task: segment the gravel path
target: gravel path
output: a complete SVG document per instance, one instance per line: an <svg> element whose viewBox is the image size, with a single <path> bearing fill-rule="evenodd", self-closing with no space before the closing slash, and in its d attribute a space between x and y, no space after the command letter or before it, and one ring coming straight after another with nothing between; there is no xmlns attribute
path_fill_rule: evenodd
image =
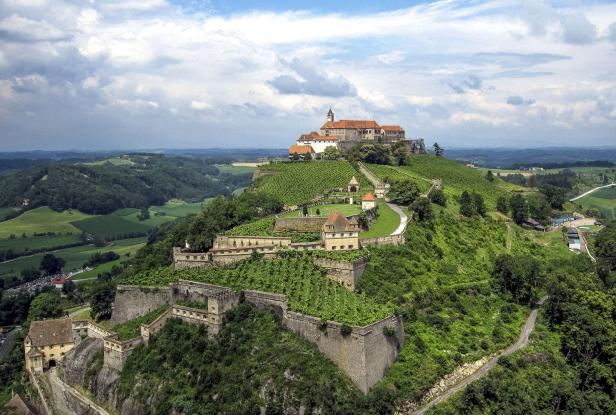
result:
<svg viewBox="0 0 616 415"><path fill-rule="evenodd" d="M65 394L70 394L75 399L92 411L101 415L110 415L106 410L63 381L57 376L56 369L54 367L48 371L48 377L52 390L54 402L54 405L60 413L64 413L68 414L75 413L66 399Z"/></svg>
<svg viewBox="0 0 616 415"><path fill-rule="evenodd" d="M607 185L597 187L590 190L586 192L571 199L570 200L570 201L574 201L579 199L598 190L603 188L607 188L612 186L616 186L616 183L612 183Z"/></svg>
<svg viewBox="0 0 616 415"><path fill-rule="evenodd" d="M467 377L412 413L412 415L422 415L435 406L445 401L458 392L463 389L471 383L485 376L489 371L495 367L500 357L507 356L524 347L528 344L530 334L534 329L536 319L538 312L538 306L544 303L547 297L543 297L538 303L536 307L532 310L523 327L520 335L517 341L513 344L488 361L475 372Z"/></svg>

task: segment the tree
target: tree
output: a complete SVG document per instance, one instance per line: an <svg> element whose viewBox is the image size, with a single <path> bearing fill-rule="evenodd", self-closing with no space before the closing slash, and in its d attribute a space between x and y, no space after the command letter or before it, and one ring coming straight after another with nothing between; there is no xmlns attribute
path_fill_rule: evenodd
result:
<svg viewBox="0 0 616 415"><path fill-rule="evenodd" d="M321 156L322 160L337 160L341 157L340 152L336 146L327 146L324 150Z"/></svg>
<svg viewBox="0 0 616 415"><path fill-rule="evenodd" d="M65 259L55 257L53 254L47 253L42 259L39 268L44 271L48 275L53 275L61 272L62 268L65 264Z"/></svg>
<svg viewBox="0 0 616 415"><path fill-rule="evenodd" d="M566 190L563 188L555 186L548 184L542 184L540 187L540 191L545 195L550 206L555 209L562 210L564 204L566 200Z"/></svg>
<svg viewBox="0 0 616 415"><path fill-rule="evenodd" d="M442 156L444 152L444 150L436 141L433 146L434 148L434 152L436 156Z"/></svg>
<svg viewBox="0 0 616 415"><path fill-rule="evenodd" d="M90 303L91 307L90 316L97 321L110 318L112 313L112 307L115 297L115 284L109 281L97 281L92 290Z"/></svg>
<svg viewBox="0 0 616 415"><path fill-rule="evenodd" d="M522 224L527 220L528 216L528 206L523 196L519 194L515 194L511 199L511 214L513 219L516 224Z"/></svg>
<svg viewBox="0 0 616 415"><path fill-rule="evenodd" d="M61 317L64 313L62 307L60 294L56 290L41 293L34 299L30 305L28 316L29 321Z"/></svg>
<svg viewBox="0 0 616 415"><path fill-rule="evenodd" d="M481 216L485 216L486 212L486 210L484 200L482 195L474 192L472 196L473 198L473 204L475 213Z"/></svg>
<svg viewBox="0 0 616 415"><path fill-rule="evenodd" d="M538 289L541 285L543 277L542 276L539 262L530 256L513 256L506 254L502 254L495 259L493 274L496 282L501 292L506 292L511 294L512 298L521 304L529 305L538 300Z"/></svg>
<svg viewBox="0 0 616 415"><path fill-rule="evenodd" d="M307 205L302 205L302 216L308 216L308 209Z"/></svg>
<svg viewBox="0 0 616 415"><path fill-rule="evenodd" d="M442 189L433 189L429 194L430 203L431 202L437 204L444 207L447 205L447 199Z"/></svg>
<svg viewBox="0 0 616 415"><path fill-rule="evenodd" d="M488 170L485 177L489 182L493 182L495 179L495 178L492 171L490 170Z"/></svg>
<svg viewBox="0 0 616 415"><path fill-rule="evenodd" d="M502 195L498 197L496 207L498 212L500 212L504 214L507 214L509 210L509 203L506 196Z"/></svg>
<svg viewBox="0 0 616 415"><path fill-rule="evenodd" d="M150 214L149 209L148 207L142 207L139 214L137 216L140 221L146 220L150 218Z"/></svg>
<svg viewBox="0 0 616 415"><path fill-rule="evenodd" d="M460 203L460 214L466 217L472 217L475 212L473 200L470 194L466 191L464 191L461 196Z"/></svg>
<svg viewBox="0 0 616 415"><path fill-rule="evenodd" d="M595 253L597 261L598 276L604 281L607 286L612 286L616 285L616 275L614 275L616 270L616 223L612 222L607 224L604 228L599 231L595 239Z"/></svg>
<svg viewBox="0 0 616 415"><path fill-rule="evenodd" d="M536 193L528 196L526 200L528 207L529 216L536 220L544 225L548 225L551 221L551 214L552 210L550 206L547 202L545 196L541 194Z"/></svg>
<svg viewBox="0 0 616 415"><path fill-rule="evenodd" d="M415 213L418 219L423 222L430 221L434 218L434 214L430 203L428 199L424 197L419 197L411 206L411 208Z"/></svg>
<svg viewBox="0 0 616 415"><path fill-rule="evenodd" d="M406 165L409 155L407 148L404 142L397 142L392 145L390 152L394 163L400 166Z"/></svg>
<svg viewBox="0 0 616 415"><path fill-rule="evenodd" d="M420 193L418 186L413 181L409 180L396 180L391 183L390 191L388 193L390 200L394 203L402 205L409 205L413 203Z"/></svg>

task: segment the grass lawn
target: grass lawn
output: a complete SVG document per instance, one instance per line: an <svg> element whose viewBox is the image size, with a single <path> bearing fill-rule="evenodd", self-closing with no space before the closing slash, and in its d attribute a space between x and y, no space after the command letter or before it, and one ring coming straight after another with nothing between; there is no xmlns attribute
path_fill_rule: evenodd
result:
<svg viewBox="0 0 616 415"><path fill-rule="evenodd" d="M98 238L103 239L119 238L130 233L145 233L153 226L138 222L139 219L131 220L131 215L135 214L134 212L129 215L123 216L111 215L99 216L73 222L72 225L85 233L91 234Z"/></svg>
<svg viewBox="0 0 616 415"><path fill-rule="evenodd" d="M380 198L378 201L378 216L376 222L371 226L369 230L360 233L360 239L370 238L374 237L387 236L394 232L400 224L400 216L394 211Z"/></svg>
<svg viewBox="0 0 616 415"><path fill-rule="evenodd" d="M145 244L146 238L137 238L115 241L113 245L102 247L96 247L92 245L81 246L54 251L53 254L57 257L63 258L66 262L63 270L68 271L80 268L90 257L94 252L104 252L113 251L122 256L121 260L126 260L125 254L129 252L133 253L138 249ZM39 268L42 257L46 254L42 253L26 257L22 257L10 262L0 263L0 277L5 277L13 275L19 275L22 269L31 268ZM101 271L97 271L93 276L95 276ZM80 279L85 278L80 274Z"/></svg>
<svg viewBox="0 0 616 415"><path fill-rule="evenodd" d="M247 166L242 166L222 165L216 165L217 169L222 173L226 173L238 175L241 174L249 173L253 173L255 169L255 167Z"/></svg>
<svg viewBox="0 0 616 415"><path fill-rule="evenodd" d="M71 244L80 242L79 233L75 233L70 235L55 235L33 236L24 238L20 236L13 239L0 239L0 251L6 251L10 249L15 253L21 253L28 250L43 249L64 246Z"/></svg>
<svg viewBox="0 0 616 415"><path fill-rule="evenodd" d="M75 210L68 210L61 212L57 212L47 207L40 207L26 212L21 215L8 221L0 222L0 239L8 239L12 233L18 237L24 233L28 236L38 233L45 233L49 232L60 233L71 233L80 234L79 230L70 223L93 217Z"/></svg>
<svg viewBox="0 0 616 415"><path fill-rule="evenodd" d="M346 204L329 204L325 205L322 205L310 207L308 209L309 215L317 215L317 208L320 212L320 216L328 216L334 212L338 212L346 216L350 216L358 214L361 212L361 205L352 204L354 205ZM293 211L289 212L283 215L285 217L297 217L301 216L302 210L300 209Z"/></svg>

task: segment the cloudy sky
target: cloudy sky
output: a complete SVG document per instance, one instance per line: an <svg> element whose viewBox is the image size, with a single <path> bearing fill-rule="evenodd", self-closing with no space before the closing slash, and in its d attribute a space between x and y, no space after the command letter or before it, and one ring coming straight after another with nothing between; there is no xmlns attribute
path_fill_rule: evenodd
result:
<svg viewBox="0 0 616 415"><path fill-rule="evenodd" d="M392 0L375 2L220 0L0 0L0 150L246 147L287 147L297 136L320 126L330 105L338 118L370 118L382 123L403 125L410 136L452 147L578 145L616 145L616 3L601 1L558 1L518 0L407 2Z"/></svg>

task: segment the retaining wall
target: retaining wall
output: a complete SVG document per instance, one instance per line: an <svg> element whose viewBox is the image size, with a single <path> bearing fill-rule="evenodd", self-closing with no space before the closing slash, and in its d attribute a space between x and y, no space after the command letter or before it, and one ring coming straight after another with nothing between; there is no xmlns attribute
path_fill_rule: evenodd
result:
<svg viewBox="0 0 616 415"><path fill-rule="evenodd" d="M104 339L104 366L120 371L122 370L124 364L134 349L144 341L140 336L126 341L120 341L109 338Z"/></svg>
<svg viewBox="0 0 616 415"><path fill-rule="evenodd" d="M280 231L312 232L320 232L323 225L327 219L326 217L277 217L275 221L275 231Z"/></svg>
<svg viewBox="0 0 616 415"><path fill-rule="evenodd" d="M116 324L120 324L145 314L164 305L170 305L173 300L172 287L144 287L125 285L119 285L116 290L116 298L114 304L112 315L112 322Z"/></svg>
<svg viewBox="0 0 616 415"><path fill-rule="evenodd" d="M344 285L348 290L354 291L369 261L369 257L365 257L354 261L337 261L321 258L315 258L313 263L326 269L328 278L329 278Z"/></svg>
<svg viewBox="0 0 616 415"><path fill-rule="evenodd" d="M404 233L400 233L402 234L397 235L381 237L368 238L359 240L362 247L371 246L396 245L401 245L405 243L405 238Z"/></svg>

